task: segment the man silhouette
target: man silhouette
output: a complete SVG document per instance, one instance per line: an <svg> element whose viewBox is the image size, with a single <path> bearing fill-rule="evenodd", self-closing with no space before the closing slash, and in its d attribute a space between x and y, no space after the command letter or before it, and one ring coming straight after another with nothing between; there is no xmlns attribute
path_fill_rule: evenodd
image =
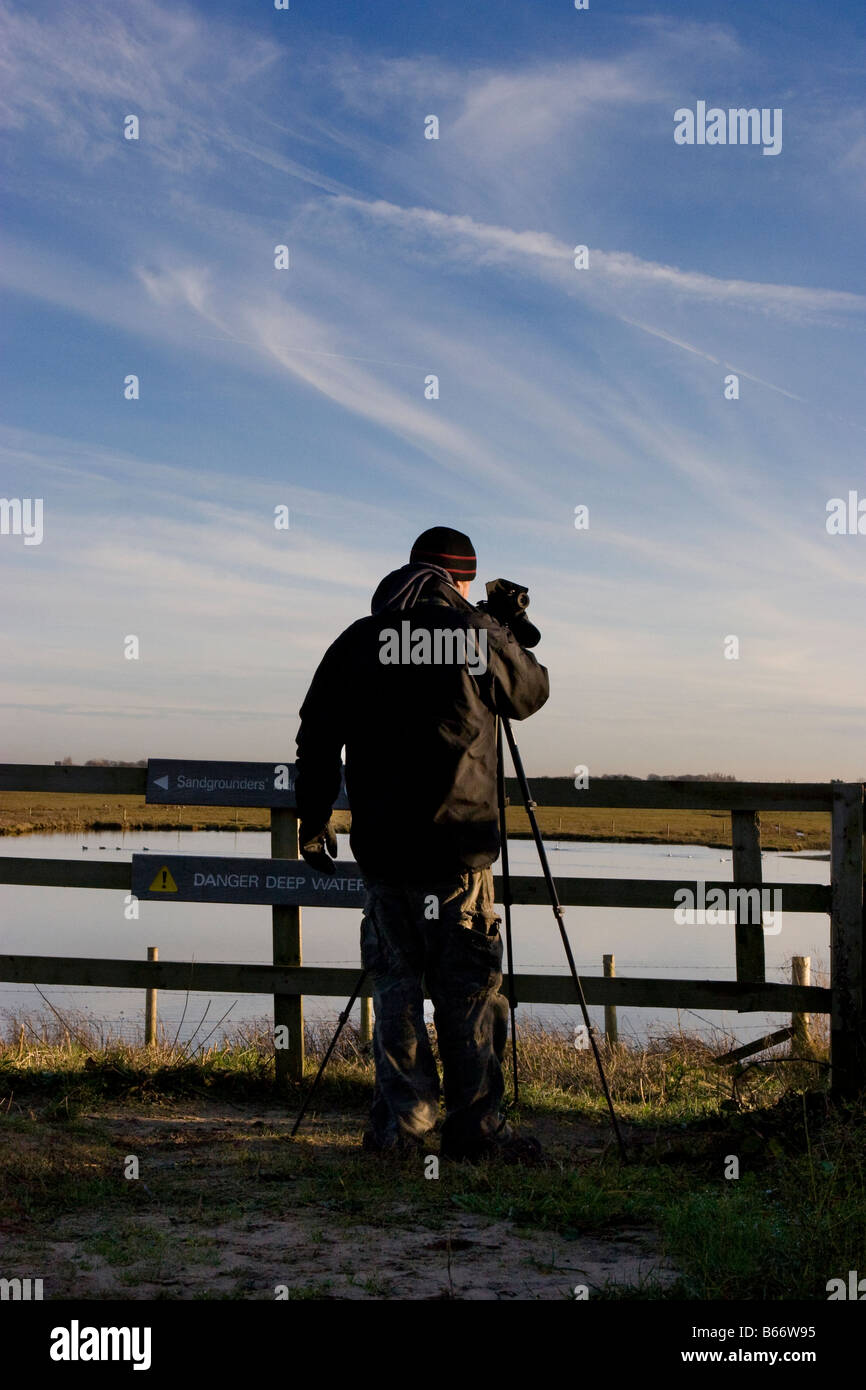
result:
<svg viewBox="0 0 866 1390"><path fill-rule="evenodd" d="M328 872L337 846L329 818L340 787L342 749L352 820L350 843L368 889L360 937L362 960L373 982L375 1091L363 1148L373 1152L409 1152L423 1144L439 1117L440 1082L424 1016L424 985L431 998L444 1083L445 1116L440 1145L441 1156L472 1161L492 1155L527 1161L540 1152L533 1140L517 1138L500 1113L508 1011L502 984L502 944L493 899L492 865L499 855L496 716L522 720L542 707L549 695L548 673L510 630L467 601L476 570L475 550L465 533L436 526L418 536L407 564L385 576L373 595L371 615L354 623L338 637L322 658L300 712L295 783L302 855L312 866Z"/></svg>

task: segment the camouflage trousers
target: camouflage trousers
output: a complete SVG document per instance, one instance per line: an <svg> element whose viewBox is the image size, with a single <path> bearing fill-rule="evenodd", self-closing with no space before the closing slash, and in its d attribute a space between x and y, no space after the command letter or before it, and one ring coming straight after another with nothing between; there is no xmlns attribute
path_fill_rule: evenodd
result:
<svg viewBox="0 0 866 1390"><path fill-rule="evenodd" d="M445 1115L442 1133L442 1151L469 1148L501 1128L499 1107L504 1089L501 1063L507 1041L508 1003L499 992L502 981L502 942L494 909L492 871L486 868L422 886L367 880L367 896L361 930L362 962L372 979L375 1020L374 1036L375 1088L368 1134L384 1148L408 1137L422 1137L434 1127L439 1113L440 1083L424 1017L424 985L434 1007L434 1019L442 1067Z"/></svg>

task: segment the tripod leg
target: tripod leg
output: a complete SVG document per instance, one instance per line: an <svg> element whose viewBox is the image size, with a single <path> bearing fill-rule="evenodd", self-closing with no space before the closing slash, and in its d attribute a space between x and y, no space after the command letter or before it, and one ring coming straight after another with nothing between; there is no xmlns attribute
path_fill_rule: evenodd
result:
<svg viewBox="0 0 866 1390"><path fill-rule="evenodd" d="M601 1058L590 1021L584 994L565 927L563 914L535 814L535 803L531 795L519 751L508 720L502 719L515 771L518 779L549 894L554 915L558 925L567 960L598 1071L622 1159L627 1162L628 1156L612 1101Z"/></svg>
<svg viewBox="0 0 866 1390"><path fill-rule="evenodd" d="M367 974L365 969L358 980L354 990L344 1010L339 1016L338 1026L331 1040L313 1083L309 1089L289 1136L294 1138L318 1087L328 1062L359 994Z"/></svg>
<svg viewBox="0 0 866 1390"><path fill-rule="evenodd" d="M497 786L503 881L503 903L504 907L509 1007L510 1015L513 1076L513 1105L518 1105L519 1093L516 1020L515 1012L517 1004L514 980L511 922L511 909L512 905L508 850L504 779L504 768L502 734L502 719L497 721Z"/></svg>

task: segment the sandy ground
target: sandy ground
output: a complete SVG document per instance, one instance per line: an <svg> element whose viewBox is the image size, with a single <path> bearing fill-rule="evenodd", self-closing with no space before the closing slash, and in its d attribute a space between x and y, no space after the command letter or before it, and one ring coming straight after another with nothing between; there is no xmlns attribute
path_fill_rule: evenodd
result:
<svg viewBox="0 0 866 1390"><path fill-rule="evenodd" d="M90 1206L70 1211L43 1232L0 1227L0 1253L5 1277L45 1275L44 1298L194 1299L199 1298L274 1299L283 1296L348 1300L574 1300L576 1286L585 1286L590 1298L603 1287L661 1285L676 1279L676 1271L661 1258L653 1234L644 1229L621 1229L608 1236L565 1237L553 1232L534 1231L457 1209L443 1229L417 1223L410 1203L395 1201L388 1226L334 1222L320 1202L292 1209L292 1180L287 1179L284 1214L245 1212L236 1219L212 1225L202 1220L204 1198L198 1194L196 1219L190 1220L182 1202L154 1202L152 1209L131 1214L124 1231L122 1252L98 1253L93 1245L111 1237L111 1222ZM204 1103L150 1113L102 1110L93 1118L115 1133L117 1150L148 1154L141 1170L146 1192L158 1195L160 1172L195 1165L206 1192L209 1148L231 1129L244 1142L244 1131L288 1131L286 1110L247 1110ZM325 1159L335 1116L313 1119L307 1138ZM345 1157L345 1116L340 1119ZM585 1138L599 1144L598 1129ZM382 1163L368 1155L362 1162Z"/></svg>
<svg viewBox="0 0 866 1390"><path fill-rule="evenodd" d="M574 1299L577 1286L585 1286L589 1297L607 1283L639 1284L648 1279L671 1278L670 1272L662 1270L644 1231L624 1231L614 1240L586 1239L566 1241L555 1235L519 1235L508 1222L491 1223L480 1217L460 1216L445 1237L424 1229L353 1226L349 1232L320 1232L321 1219L295 1212L282 1220L215 1226L208 1232L216 1242L207 1264L190 1266L175 1276L137 1278L134 1264L125 1269L123 1283L105 1260L82 1272L75 1241L52 1241L47 1244L48 1267L55 1272L46 1282L46 1297L55 1281L67 1285L60 1297L133 1299L216 1297L223 1296L272 1300L290 1290L304 1290L304 1296L345 1300L553 1300ZM188 1231L176 1223L171 1232L181 1239ZM198 1236L200 1228L188 1227L189 1236Z"/></svg>

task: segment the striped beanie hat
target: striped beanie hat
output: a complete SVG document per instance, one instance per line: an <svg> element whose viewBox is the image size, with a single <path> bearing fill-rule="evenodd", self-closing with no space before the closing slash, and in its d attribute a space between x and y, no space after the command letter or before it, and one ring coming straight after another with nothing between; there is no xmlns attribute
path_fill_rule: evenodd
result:
<svg viewBox="0 0 866 1390"><path fill-rule="evenodd" d="M448 571L456 583L476 578L476 555L469 537L462 533L447 527L437 526L424 531L413 544L410 554L410 562L423 562L435 565Z"/></svg>

